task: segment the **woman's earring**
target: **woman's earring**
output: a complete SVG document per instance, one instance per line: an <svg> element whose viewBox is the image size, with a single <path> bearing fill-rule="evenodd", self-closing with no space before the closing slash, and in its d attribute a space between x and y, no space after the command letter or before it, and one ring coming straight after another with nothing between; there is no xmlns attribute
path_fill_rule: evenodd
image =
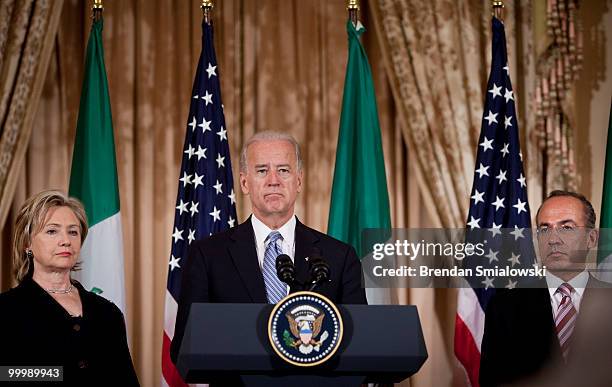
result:
<svg viewBox="0 0 612 387"><path fill-rule="evenodd" d="M31 249L27 249L26 251L26 255L28 259L32 260L34 258L33 253Z"/></svg>

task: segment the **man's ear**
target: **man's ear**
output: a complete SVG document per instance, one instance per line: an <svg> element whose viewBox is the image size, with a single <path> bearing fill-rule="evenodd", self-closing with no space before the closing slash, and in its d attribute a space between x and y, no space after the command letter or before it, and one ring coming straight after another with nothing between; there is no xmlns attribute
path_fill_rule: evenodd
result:
<svg viewBox="0 0 612 387"><path fill-rule="evenodd" d="M297 192L300 193L302 189L303 171L303 169L299 169L297 175Z"/></svg>
<svg viewBox="0 0 612 387"><path fill-rule="evenodd" d="M587 237L587 247L589 250L597 247L599 238L599 230L597 229L591 229Z"/></svg>
<svg viewBox="0 0 612 387"><path fill-rule="evenodd" d="M245 195L249 194L249 190L246 174L242 172L240 172L240 174L239 181L241 190Z"/></svg>

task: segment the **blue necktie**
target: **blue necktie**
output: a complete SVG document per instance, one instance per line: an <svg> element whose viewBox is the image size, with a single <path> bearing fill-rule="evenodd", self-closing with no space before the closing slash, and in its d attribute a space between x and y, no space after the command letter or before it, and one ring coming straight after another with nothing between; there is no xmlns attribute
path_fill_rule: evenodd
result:
<svg viewBox="0 0 612 387"><path fill-rule="evenodd" d="M276 259L282 252L279 245L279 240L283 240L281 234L277 231L272 231L266 239L268 243L265 251L263 263L263 273L267 296L268 303L275 304L283 298L286 294L286 285L278 278L276 268Z"/></svg>

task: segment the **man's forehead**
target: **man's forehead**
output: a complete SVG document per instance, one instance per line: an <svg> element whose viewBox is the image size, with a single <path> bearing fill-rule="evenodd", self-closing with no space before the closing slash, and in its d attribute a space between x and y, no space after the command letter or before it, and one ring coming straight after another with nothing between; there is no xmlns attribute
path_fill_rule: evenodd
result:
<svg viewBox="0 0 612 387"><path fill-rule="evenodd" d="M250 145L247 150L247 158L253 162L259 164L261 163L266 164L294 163L296 158L294 147L290 142L282 140L275 140L271 141L259 141Z"/></svg>
<svg viewBox="0 0 612 387"><path fill-rule="evenodd" d="M584 205L579 199L569 196L559 196L550 198L544 201L538 214L538 219L536 219L538 224L549 223L557 223L572 222L582 224L586 222Z"/></svg>

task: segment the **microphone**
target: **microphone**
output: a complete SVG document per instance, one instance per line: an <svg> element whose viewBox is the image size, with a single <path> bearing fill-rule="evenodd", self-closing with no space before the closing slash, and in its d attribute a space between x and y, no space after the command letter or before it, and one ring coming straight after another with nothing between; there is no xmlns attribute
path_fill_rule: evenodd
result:
<svg viewBox="0 0 612 387"><path fill-rule="evenodd" d="M295 282L295 267L292 260L288 255L284 254L280 254L276 259L276 263L275 264L278 278L283 282L287 284L291 287L293 287Z"/></svg>
<svg viewBox="0 0 612 387"><path fill-rule="evenodd" d="M318 249L315 249L311 255L310 262L311 266L310 269L310 273L312 281L310 286L309 291L313 291L319 284L326 282L329 278L330 274L330 270L329 266L326 261L322 258Z"/></svg>

